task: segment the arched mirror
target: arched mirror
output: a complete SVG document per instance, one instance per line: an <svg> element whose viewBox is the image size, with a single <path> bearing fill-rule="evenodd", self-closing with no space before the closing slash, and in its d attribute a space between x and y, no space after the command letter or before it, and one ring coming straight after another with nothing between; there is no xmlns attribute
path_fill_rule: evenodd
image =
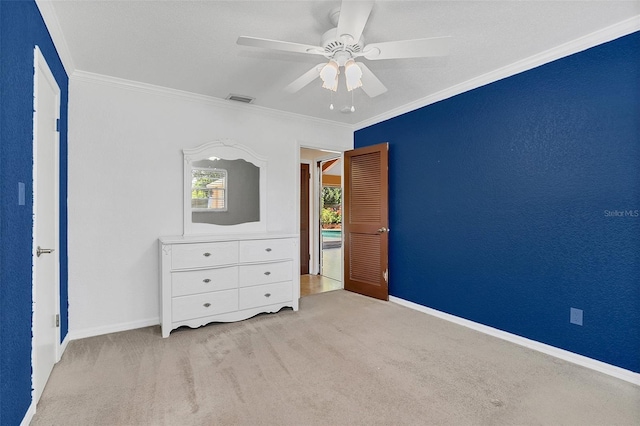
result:
<svg viewBox="0 0 640 426"><path fill-rule="evenodd" d="M267 164L266 160L258 156L251 150L230 140L221 140L208 143L192 149L184 149L184 234L200 234L262 232L266 231L266 182Z"/></svg>

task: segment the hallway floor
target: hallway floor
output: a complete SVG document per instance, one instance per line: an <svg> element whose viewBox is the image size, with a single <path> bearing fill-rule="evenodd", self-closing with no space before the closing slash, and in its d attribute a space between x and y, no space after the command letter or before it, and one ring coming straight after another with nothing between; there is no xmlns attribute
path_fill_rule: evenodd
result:
<svg viewBox="0 0 640 426"><path fill-rule="evenodd" d="M337 290L342 288L342 282L320 275L301 275L300 280L300 296L302 297L314 294L323 293L329 291Z"/></svg>
<svg viewBox="0 0 640 426"><path fill-rule="evenodd" d="M300 282L300 297L339 289L343 288L341 280L341 265L342 249L338 247L336 248L327 248L323 249L322 270L322 275L301 275Z"/></svg>
<svg viewBox="0 0 640 426"><path fill-rule="evenodd" d="M332 237L322 236L323 247L322 252L322 274L318 275L300 275L300 296L307 296L311 294L323 293L327 291L337 290L342 288L342 250L341 237Z"/></svg>

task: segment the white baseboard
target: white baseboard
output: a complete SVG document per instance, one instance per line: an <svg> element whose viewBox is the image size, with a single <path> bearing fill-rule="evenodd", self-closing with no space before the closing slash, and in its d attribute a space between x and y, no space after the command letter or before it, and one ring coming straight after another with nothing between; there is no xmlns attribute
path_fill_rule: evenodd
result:
<svg viewBox="0 0 640 426"><path fill-rule="evenodd" d="M32 402L29 407L22 421L21 420L20 426L29 426L36 412L36 405Z"/></svg>
<svg viewBox="0 0 640 426"><path fill-rule="evenodd" d="M631 383L636 385L640 385L640 374L578 354L507 332L446 313L396 297L390 296L389 301L451 322L460 325L467 327L476 331L502 339L555 357L617 378Z"/></svg>
<svg viewBox="0 0 640 426"><path fill-rule="evenodd" d="M160 319L157 317L137 321L115 324L110 325L69 331L65 340L75 340L107 334L151 326L160 324Z"/></svg>
<svg viewBox="0 0 640 426"><path fill-rule="evenodd" d="M61 359L67 347L70 340L69 337L69 332L67 332L67 334L60 345L58 349L56 363Z"/></svg>

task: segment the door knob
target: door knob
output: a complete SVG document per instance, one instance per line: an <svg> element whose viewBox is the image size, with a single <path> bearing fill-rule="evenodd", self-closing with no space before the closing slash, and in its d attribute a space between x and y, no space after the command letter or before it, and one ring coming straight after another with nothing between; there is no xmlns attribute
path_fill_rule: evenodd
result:
<svg viewBox="0 0 640 426"><path fill-rule="evenodd" d="M55 250L53 249L44 249L39 246L37 246L37 250L36 251L37 257L40 257L41 254L49 254L53 252Z"/></svg>
<svg viewBox="0 0 640 426"><path fill-rule="evenodd" d="M379 233L388 232L388 228L387 228L383 226L383 227L380 228L376 231Z"/></svg>

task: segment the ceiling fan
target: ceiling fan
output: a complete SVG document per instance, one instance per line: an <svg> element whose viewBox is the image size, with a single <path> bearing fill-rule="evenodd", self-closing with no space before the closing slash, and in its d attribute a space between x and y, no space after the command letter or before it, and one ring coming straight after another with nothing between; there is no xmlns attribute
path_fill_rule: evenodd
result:
<svg viewBox="0 0 640 426"><path fill-rule="evenodd" d="M337 26L323 33L321 46L311 45L252 37L240 36L236 44L267 49L323 56L329 60L318 64L284 88L286 92L295 93L319 77L323 80L323 88L336 91L338 86L338 76L342 67L348 92L359 87L371 98L385 93L387 89L365 64L357 59L378 60L443 56L447 56L450 37L438 37L365 44L362 34L373 7L373 1L343 0L340 8L332 10L330 14L331 23Z"/></svg>

